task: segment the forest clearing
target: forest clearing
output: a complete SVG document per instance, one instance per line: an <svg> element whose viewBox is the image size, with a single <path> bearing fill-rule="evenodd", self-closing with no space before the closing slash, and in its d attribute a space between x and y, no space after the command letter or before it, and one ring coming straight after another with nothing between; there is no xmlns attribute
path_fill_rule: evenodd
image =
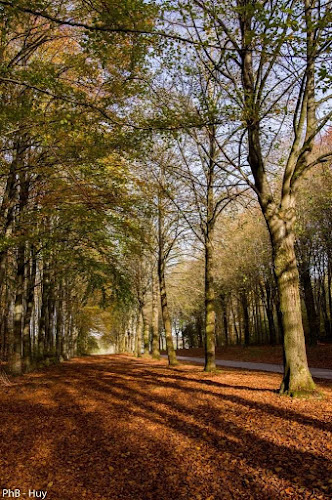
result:
<svg viewBox="0 0 332 500"><path fill-rule="evenodd" d="M324 382L318 385L325 395L324 400L294 400L278 395L275 390L281 380L281 375L252 372L223 370L215 375L204 373L200 368L187 365L169 369L164 361L138 360L132 357L119 355L76 358L61 365L17 378L8 386L0 386L1 401L0 478L2 488L18 488L23 492L32 489L47 491L49 500L93 499L100 500L205 500L254 499L261 500L297 499L328 500L332 494L331 467L332 452L331 425L332 384Z"/></svg>

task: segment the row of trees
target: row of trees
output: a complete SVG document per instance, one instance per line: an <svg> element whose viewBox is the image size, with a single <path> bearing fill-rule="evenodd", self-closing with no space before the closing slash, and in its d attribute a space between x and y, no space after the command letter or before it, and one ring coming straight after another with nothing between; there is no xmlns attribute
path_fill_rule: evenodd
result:
<svg viewBox="0 0 332 500"><path fill-rule="evenodd" d="M13 373L20 373L42 363L64 359L86 350L89 333L82 322L84 315L83 307L93 293L99 293L99 302L113 301L125 303L127 299L125 271L120 261L126 251L123 244L127 231L135 232L132 221L136 195L129 189L130 175L124 152L130 145L130 133L124 138L122 129L114 123L116 112L106 121L98 107L101 102L109 100L114 108L137 93L136 84L120 85L130 73L132 51L128 37L114 40L104 55L108 59L101 68L100 55L94 56L94 41L35 16L10 8L1 10L1 164L0 193L0 332L2 360L8 361L8 369ZM103 85L98 103L95 94L102 81ZM88 104L87 98L94 94L94 105Z"/></svg>
<svg viewBox="0 0 332 500"><path fill-rule="evenodd" d="M275 281L268 234L266 227L257 207L253 206L235 217L234 213L223 216L217 225L217 234L215 271L216 309L216 341L218 346L234 344L271 344L282 343L283 333L278 298L278 293ZM331 211L326 209L331 205L331 169L323 168L314 179L310 176L303 183L300 190L301 201L297 217L296 240L296 251L299 269L301 297L306 343L314 346L318 340L331 341L331 295L330 280L331 252L330 245ZM170 276L170 296L174 321L184 340L184 345L190 347L203 347L204 319L203 281L204 277L204 264L198 254L197 259L181 263L172 270ZM310 185L311 195L307 191ZM193 275L198 278L193 282Z"/></svg>
<svg viewBox="0 0 332 500"><path fill-rule="evenodd" d="M237 344L242 345L283 343L283 328L277 287L274 274L268 231L256 203L246 198L247 209L237 203L220 217L216 226L215 253L213 272L215 297L214 302L216 318L215 329L215 338L218 346ZM330 230L331 226L331 172L329 167L323 167L314 178L310 175L302 182L296 230L296 252L299 266L301 305L307 344L314 345L320 340L331 341L331 290L330 286L331 248ZM174 246L167 261L167 279L170 315L172 319L173 340L177 348L188 347L203 347L205 340L205 315L204 286L205 266L203 245L194 247L182 217L182 227L174 233L164 233L164 239ZM146 353L151 351L153 326L157 312L156 301L152 299L154 278L154 267L159 246L157 237L149 246L151 253L144 257L145 269L140 271L140 277L135 284L141 292L140 302L144 313L138 331L144 330L143 346ZM171 204L168 208L168 226L177 219L177 225L181 219L181 212ZM154 185L149 184L148 191L152 194ZM163 325L159 321L159 330L162 335ZM161 347L166 348L165 340L161 340ZM176 248L173 242L178 238ZM312 192L309 197L308 187Z"/></svg>
<svg viewBox="0 0 332 500"><path fill-rule="evenodd" d="M79 340L85 305L93 309L95 303L113 308L111 334L119 348L141 353L141 337L145 352L150 351L158 358L158 296L170 365L176 363L172 332L181 330L192 345L200 337L205 346L205 371L215 370L215 344L236 340L245 343L284 340L285 372L281 392L291 394L315 390L306 360L304 324L311 342L331 329L330 166L330 141L326 128L331 116L328 106L330 78L328 68L330 7L319 0L292 0L215 2L198 0L99 2L23 2L0 1L2 21L2 143L3 165L2 209L1 313L9 325L2 327L2 350L13 371L20 371L27 358L59 357ZM186 292L190 305L175 290L178 275L187 274L196 293ZM324 187L321 198L311 195L314 183ZM300 180L310 171L319 172L309 184ZM306 313L302 312L301 289Z"/></svg>

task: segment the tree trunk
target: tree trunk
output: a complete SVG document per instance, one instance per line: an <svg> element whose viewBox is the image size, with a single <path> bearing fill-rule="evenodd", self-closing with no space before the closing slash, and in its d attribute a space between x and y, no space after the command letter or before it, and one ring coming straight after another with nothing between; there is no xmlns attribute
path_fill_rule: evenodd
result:
<svg viewBox="0 0 332 500"><path fill-rule="evenodd" d="M319 324L318 315L317 315L314 301L314 297L311 280L309 268L309 263L302 260L299 265L299 270L300 280L302 287L304 295L304 300L306 308L307 314L309 331L308 340L308 345L317 345L317 339L319 336Z"/></svg>
<svg viewBox="0 0 332 500"><path fill-rule="evenodd" d="M241 343L241 335L238 330L237 325L237 317L236 315L234 303L231 306L231 314L233 318L233 322L235 335L236 339L236 345L240 345Z"/></svg>
<svg viewBox="0 0 332 500"><path fill-rule="evenodd" d="M332 339L332 267L331 256L329 252L328 256L327 277L328 300L329 310L329 316L328 327L326 333L328 337L328 338Z"/></svg>
<svg viewBox="0 0 332 500"><path fill-rule="evenodd" d="M14 310L13 341L14 341L13 348L10 359L8 361L9 371L14 374L21 374L23 370L23 328L24 306L25 256L26 253L25 248L25 229L23 217L29 198L29 182L23 169L19 174L19 184L20 188L19 193L19 200L15 231L19 239L18 243L17 256L16 294Z"/></svg>
<svg viewBox="0 0 332 500"><path fill-rule="evenodd" d="M202 334L203 328L203 323L201 313L200 311L197 311L196 316L196 336L194 344L195 344L194 347L197 347L202 348L203 346L203 332Z"/></svg>
<svg viewBox="0 0 332 500"><path fill-rule="evenodd" d="M168 307L167 299L167 295L164 270L164 264L159 260L158 267L159 281L161 302L161 306L163 323L165 331L166 343L167 352L168 356L169 366L174 366L178 364L177 362L176 355L173 342L171 320Z"/></svg>
<svg viewBox="0 0 332 500"><path fill-rule="evenodd" d="M254 179L260 205L268 226L272 245L274 268L277 280L284 335L285 372L280 392L293 395L303 392L310 392L314 390L315 386L308 368L302 320L299 286L299 279L294 246L295 200L295 181L298 177L295 172L301 161L306 161L306 155L301 155L301 141L303 137L304 123L306 122L306 137L307 145L306 150L309 155L313 142L313 131L315 126L314 71L314 58L312 53L315 49L315 44L312 39L314 32L311 21L311 8L308 8L309 0L305 0L305 13L307 44L307 60L306 83L304 89L304 93L299 95L299 103L301 110L295 135L285 168L280 199L275 199L266 171L261 143L261 124L259 119L260 111L260 101L255 99L256 93L255 73L251 45L253 30L252 22L253 18L249 0L245 0L239 13L240 25L242 37L241 48L241 74L245 107L244 111L248 136L248 160Z"/></svg>
<svg viewBox="0 0 332 500"><path fill-rule="evenodd" d="M26 311L24 316L23 333L23 357L24 371L29 371L31 366L32 352L31 340L30 335L30 324L34 306L35 282L37 265L36 258L36 253L34 248L32 246L30 256L30 260L27 265L28 271L27 270L26 289Z"/></svg>
<svg viewBox="0 0 332 500"><path fill-rule="evenodd" d="M271 290L271 286L268 280L265 282L266 300L266 313L268 321L269 331L269 336L271 346L276 344L276 331L274 322L273 311L273 306Z"/></svg>
<svg viewBox="0 0 332 500"><path fill-rule="evenodd" d="M284 353L285 359L284 376L279 393L285 393L291 395L297 395L301 393L314 390L315 386L308 367L302 318L300 293L299 288L299 276L296 259L295 251L293 227L294 220L288 219L286 223L280 216L275 216L268 221L270 231L273 254L274 267L279 291L280 309L282 316L282 322L284 334Z"/></svg>
<svg viewBox="0 0 332 500"><path fill-rule="evenodd" d="M49 263L45 260L43 261L42 284L41 305L39 325L38 338L38 359L41 360L48 352L49 330L48 300L50 283Z"/></svg>
<svg viewBox="0 0 332 500"><path fill-rule="evenodd" d="M55 311L56 307L55 292L54 294L55 288L55 278L53 272L50 275L50 283L48 299L48 305L47 309L48 313L48 328L47 349L47 353L49 357L54 358L56 351L56 345L55 347L56 340L54 334L56 325L55 324ZM52 271L54 268L54 263L52 263Z"/></svg>
<svg viewBox="0 0 332 500"><path fill-rule="evenodd" d="M15 375L21 374L23 370L22 345L23 340L22 329L24 309L23 305L24 287L24 268L25 270L24 261L24 244L20 244L18 251L16 283L16 293L14 309L13 339L13 348L8 361L8 368L9 372Z"/></svg>
<svg viewBox="0 0 332 500"><path fill-rule="evenodd" d="M143 324L142 307L140 306L139 308L137 322L136 326L135 345L135 352L137 357L141 357L142 341L142 330Z"/></svg>
<svg viewBox="0 0 332 500"><path fill-rule="evenodd" d="M151 319L149 313L150 311L148 306L145 302L142 309L143 323L143 337L144 355L147 356L149 355L150 339L150 333Z"/></svg>
<svg viewBox="0 0 332 500"><path fill-rule="evenodd" d="M152 358L158 360L160 359L159 344L159 324L158 303L158 295L159 297L158 288L158 279L154 270L152 273L152 348L151 350Z"/></svg>
<svg viewBox="0 0 332 500"><path fill-rule="evenodd" d="M209 166L207 174L206 209L206 221L204 238L205 248L205 362L204 371L210 372L216 370L215 356L216 346L215 334L216 322L215 300L214 277L214 231L216 216L216 210L214 192L215 172L214 174L215 164L215 154L216 156L215 146L216 130L214 126L209 127Z"/></svg>
<svg viewBox="0 0 332 500"><path fill-rule="evenodd" d="M172 327L170 315L168 307L166 283L165 278L166 254L165 248L164 207L163 190L161 189L158 199L158 274L160 294L162 318L165 332L166 344L169 366L174 366L178 364L174 347L172 336ZM164 186L165 180L165 173L162 168L161 175L161 185Z"/></svg>
<svg viewBox="0 0 332 500"><path fill-rule="evenodd" d="M228 324L227 305L227 300L224 294L220 294L220 300L222 313L223 329L225 345L227 346L229 343Z"/></svg>
<svg viewBox="0 0 332 500"><path fill-rule="evenodd" d="M213 231L211 230L206 239L205 246L205 362L204 371L210 372L216 370L215 357L215 321L216 317L215 308L215 295L214 286L213 263Z"/></svg>
<svg viewBox="0 0 332 500"><path fill-rule="evenodd" d="M16 145L16 155L11 165L1 203L0 210L0 238L3 239L7 237L10 233L15 214L15 210L17 203L18 193L17 170L23 165L23 156L25 148L21 146L19 142ZM0 291L2 286L6 271L6 262L7 250L5 249L0 251Z"/></svg>
<svg viewBox="0 0 332 500"><path fill-rule="evenodd" d="M243 313L243 317L244 337L244 345L249 347L250 343L250 325L248 308L248 304L247 295L245 290L241 290L241 302Z"/></svg>
<svg viewBox="0 0 332 500"><path fill-rule="evenodd" d="M260 300L258 294L258 290L256 290L256 292L254 296L254 312L255 320L256 338L259 344L263 344L264 343L263 334L263 322L261 314Z"/></svg>
<svg viewBox="0 0 332 500"><path fill-rule="evenodd" d="M57 298L56 305L56 319L57 317L56 326L56 337L55 341L56 345L55 346L56 358L59 363L63 360L63 305L62 292L63 291L59 290L59 297Z"/></svg>

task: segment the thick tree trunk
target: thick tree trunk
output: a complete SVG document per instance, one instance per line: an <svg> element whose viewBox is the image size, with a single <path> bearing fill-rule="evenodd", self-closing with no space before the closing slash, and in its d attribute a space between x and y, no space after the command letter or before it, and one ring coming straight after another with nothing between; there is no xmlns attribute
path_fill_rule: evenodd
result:
<svg viewBox="0 0 332 500"><path fill-rule="evenodd" d="M215 156L215 143L216 131L214 126L209 128L209 166L207 176L206 207L206 227L204 236L205 250L205 362L204 371L210 372L216 370L215 356L216 346L215 332L216 326L215 293L214 284L214 231L216 216L216 208L214 196L214 188L215 176L214 172L215 166L214 160Z"/></svg>
<svg viewBox="0 0 332 500"><path fill-rule="evenodd" d="M273 253L274 266L279 293L280 304L280 308L284 333L284 353L285 357L284 376L280 392L292 395L313 391L315 386L308 367L302 318L300 293L299 288L299 275L296 261L294 235L292 228L294 220L287 220L287 223L279 217L275 216L268 221L270 231Z"/></svg>
<svg viewBox="0 0 332 500"><path fill-rule="evenodd" d="M307 42L307 60L306 83L303 94L299 93L300 116L296 126L295 135L285 168L280 199L276 200L272 191L266 171L261 144L260 101L255 99L256 93L255 74L251 46L253 29L252 22L252 9L242 8L239 13L239 17L242 37L241 70L245 107L245 117L248 135L248 160L255 182L255 187L263 213L268 224L273 252L274 269L277 279L284 334L285 371L280 392L295 395L302 392L310 392L314 390L315 386L308 368L302 320L299 286L299 278L294 247L294 230L295 214L294 181L299 177L295 174L297 167L306 162L307 158L305 154L301 156L301 143L306 122L305 139L307 143L306 151L309 155L313 142L315 125L314 72L314 60L315 44L313 40L314 32L312 28L310 0L305 0L305 14ZM244 7L250 6L250 2L244 1Z"/></svg>

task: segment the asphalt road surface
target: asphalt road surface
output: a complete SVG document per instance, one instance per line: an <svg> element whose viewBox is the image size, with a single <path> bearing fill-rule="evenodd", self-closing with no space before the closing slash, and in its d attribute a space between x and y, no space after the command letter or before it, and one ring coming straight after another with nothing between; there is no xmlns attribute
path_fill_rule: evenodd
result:
<svg viewBox="0 0 332 500"><path fill-rule="evenodd" d="M240 361L236 361L224 360L216 359L216 366L223 366L227 367L244 369L249 370L255 370L271 372L278 373L283 373L283 366L278 364L258 363ZM313 377L323 379L332 380L332 370L327 369L315 368L310 368L310 371ZM199 363L204 364L204 358L197 357L177 356L178 361L196 362ZM167 357L165 354L163 357Z"/></svg>

